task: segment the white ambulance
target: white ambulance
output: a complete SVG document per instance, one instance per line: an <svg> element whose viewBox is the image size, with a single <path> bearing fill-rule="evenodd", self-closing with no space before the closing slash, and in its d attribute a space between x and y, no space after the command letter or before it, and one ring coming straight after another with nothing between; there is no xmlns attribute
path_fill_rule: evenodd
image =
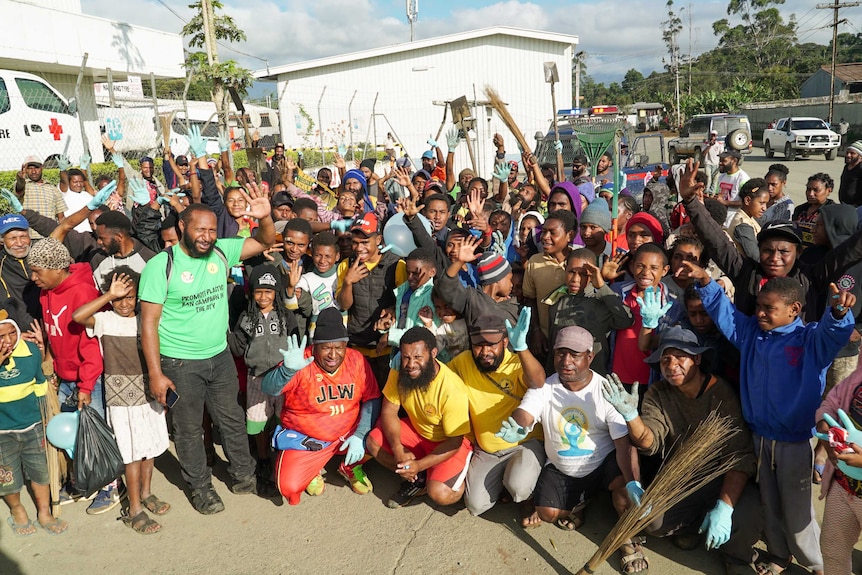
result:
<svg viewBox="0 0 862 575"><path fill-rule="evenodd" d="M56 166L56 157L63 154L75 160L83 154L83 147L79 121L76 114L77 108L74 99L68 101L44 79L28 73L0 69L0 170L19 170L25 157L33 155L47 162L47 166Z"/></svg>

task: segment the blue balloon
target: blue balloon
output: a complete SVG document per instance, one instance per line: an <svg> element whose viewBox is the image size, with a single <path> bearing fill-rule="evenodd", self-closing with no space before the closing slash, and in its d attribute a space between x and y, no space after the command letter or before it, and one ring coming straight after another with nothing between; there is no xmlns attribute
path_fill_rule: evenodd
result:
<svg viewBox="0 0 862 575"><path fill-rule="evenodd" d="M404 217L403 213L398 213L390 218L384 226L383 235L384 242L387 246L391 246L391 251L401 257L407 257L411 251L417 248L411 231L404 222ZM430 235L433 229L431 222L421 214L416 214L420 220Z"/></svg>
<svg viewBox="0 0 862 575"><path fill-rule="evenodd" d="M49 442L57 448L65 450L72 458L73 456L78 432L79 416L79 411L73 412L63 412L56 415L49 421L46 430L46 436Z"/></svg>

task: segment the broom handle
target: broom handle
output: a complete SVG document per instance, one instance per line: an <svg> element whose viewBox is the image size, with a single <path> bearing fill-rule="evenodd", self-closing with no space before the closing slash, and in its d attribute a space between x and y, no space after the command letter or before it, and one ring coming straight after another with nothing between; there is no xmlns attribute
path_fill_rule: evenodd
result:
<svg viewBox="0 0 862 575"><path fill-rule="evenodd" d="M476 162L472 145L470 139L469 135L469 131L465 129L464 131L465 135L465 139L467 146L468 151L470 158L473 172L478 174L477 169Z"/></svg>
<svg viewBox="0 0 862 575"><path fill-rule="evenodd" d="M553 111L553 124L555 136L555 142L560 140L557 119L557 112L555 94L555 82L550 82ZM565 181L563 156L561 150L558 150L556 154L557 172L557 181L560 182Z"/></svg>

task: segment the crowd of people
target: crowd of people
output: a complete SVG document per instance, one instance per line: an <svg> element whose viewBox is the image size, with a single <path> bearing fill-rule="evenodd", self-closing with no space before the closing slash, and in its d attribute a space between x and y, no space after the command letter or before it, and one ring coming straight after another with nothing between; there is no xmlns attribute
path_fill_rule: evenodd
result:
<svg viewBox="0 0 862 575"><path fill-rule="evenodd" d="M17 536L68 529L51 506L85 499L71 479L63 483L59 501L52 501L45 454L45 396L56 393L63 411L92 407L112 426L126 471L91 498L88 514L120 508L122 520L137 533L156 533L171 505L150 490L155 461L173 442L192 507L204 515L225 509L210 476L219 443L227 460L232 493L285 498L292 505L326 490L325 466L335 457L339 476L360 496L374 490L363 464L372 458L402 481L385 502L394 510L424 495L440 506L463 503L477 517L499 502L515 501L523 528L549 523L568 531L582 527L588 501L607 491L618 515L638 505L659 468L702 421L714 413L729 417L737 431L720 449L731 470L660 515L619 548L622 573L645 573L649 566L644 536L669 537L682 549L718 549L730 573L778 574L794 561L814 573L849 573L862 518L862 369L857 369L860 332L862 141L848 145L836 203L829 174L810 175L803 204L795 207L785 191L788 167L775 163L760 177L741 170L742 155L711 136L704 170L696 163L652 170L642 195L613 190L613 153L604 154L591 172L587 156L575 156L568 177L526 153L508 162L503 136L494 136L497 160L490 178L453 166L459 133L448 133L445 150L432 139L415 168L408 157L357 160L351 169L343 157L312 175L279 143L261 173L231 166L228 139L222 135L220 157L208 159L204 139L192 129L187 157L165 152L159 178L152 158L143 158L138 172L104 140L119 175L90 183L86 156L76 168L60 157L60 186L44 182L40 158L26 158L13 191L2 190L0 228L0 492L10 509L8 524ZM813 483L827 499L822 531L811 503ZM19 496L27 480L39 514L31 521ZM386 226L398 231L398 241L384 242Z"/></svg>

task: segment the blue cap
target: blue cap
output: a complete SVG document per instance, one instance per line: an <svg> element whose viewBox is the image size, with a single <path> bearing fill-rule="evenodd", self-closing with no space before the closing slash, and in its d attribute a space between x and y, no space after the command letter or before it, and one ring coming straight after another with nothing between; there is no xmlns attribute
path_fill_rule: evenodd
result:
<svg viewBox="0 0 862 575"><path fill-rule="evenodd" d="M433 159L434 157L434 153L430 150L426 150L428 151L423 152L421 158L426 159Z"/></svg>
<svg viewBox="0 0 862 575"><path fill-rule="evenodd" d="M0 236L14 229L21 230L29 230L29 225L26 219L22 216L18 214L10 214L0 218Z"/></svg>

